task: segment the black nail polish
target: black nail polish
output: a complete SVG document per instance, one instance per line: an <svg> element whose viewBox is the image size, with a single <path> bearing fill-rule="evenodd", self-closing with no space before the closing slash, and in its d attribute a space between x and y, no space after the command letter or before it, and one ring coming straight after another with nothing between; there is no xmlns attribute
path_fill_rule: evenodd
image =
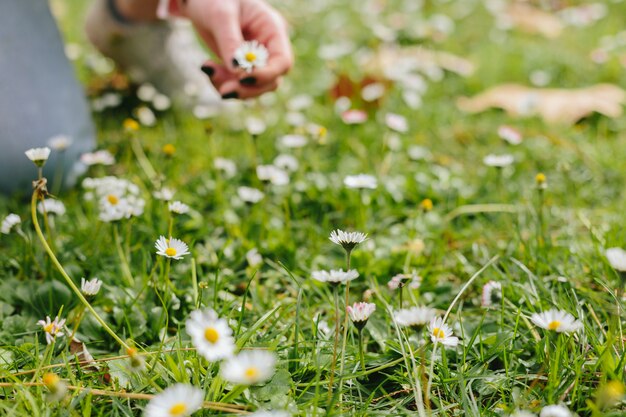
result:
<svg viewBox="0 0 626 417"><path fill-rule="evenodd" d="M232 64L234 67L238 67L239 65L239 64L236 58L233 58L232 60Z"/></svg>
<svg viewBox="0 0 626 417"><path fill-rule="evenodd" d="M222 94L222 99L235 99L239 97L238 93L234 91L233 92L227 93L223 95Z"/></svg>
<svg viewBox="0 0 626 417"><path fill-rule="evenodd" d="M244 85L249 86L255 85L257 81L255 77L247 77L240 80L240 84Z"/></svg>
<svg viewBox="0 0 626 417"><path fill-rule="evenodd" d="M211 77L215 74L215 70L213 67L206 65L208 66L202 66L201 69L207 76Z"/></svg>

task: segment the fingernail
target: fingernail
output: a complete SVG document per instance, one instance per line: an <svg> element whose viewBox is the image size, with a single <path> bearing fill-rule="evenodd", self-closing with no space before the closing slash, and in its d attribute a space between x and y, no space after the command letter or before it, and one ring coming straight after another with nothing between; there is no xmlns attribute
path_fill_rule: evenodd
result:
<svg viewBox="0 0 626 417"><path fill-rule="evenodd" d="M232 64L234 67L238 67L239 65L239 64L236 58L233 58L232 60Z"/></svg>
<svg viewBox="0 0 626 417"><path fill-rule="evenodd" d="M207 76L211 77L215 74L215 70L213 67L206 65L208 66L202 66L201 69Z"/></svg>
<svg viewBox="0 0 626 417"><path fill-rule="evenodd" d="M255 77L247 77L240 80L240 84L248 86L255 85L257 81Z"/></svg>
<svg viewBox="0 0 626 417"><path fill-rule="evenodd" d="M235 99L239 97L238 93L235 91L228 93L222 95L222 99Z"/></svg>

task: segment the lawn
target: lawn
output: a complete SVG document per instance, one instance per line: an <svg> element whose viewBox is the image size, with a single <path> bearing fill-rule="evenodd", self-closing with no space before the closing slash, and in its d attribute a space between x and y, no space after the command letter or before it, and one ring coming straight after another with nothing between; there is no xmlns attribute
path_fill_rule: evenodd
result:
<svg viewBox="0 0 626 417"><path fill-rule="evenodd" d="M540 2L561 33L531 33L504 15L510 2L466 0L288 1L274 2L290 24L296 64L277 92L246 103L233 102L223 113L211 118L183 108L160 110L137 97L137 86L128 84L88 45L81 27L86 2L52 2L79 75L97 110L98 149L112 152L114 165L92 165L78 185L68 190L50 190L65 209L31 215L31 190L0 198L0 218L17 213L22 221L0 238L0 414L10 416L163 416L204 415L383 416L624 416L624 308L625 254L606 249L625 246L626 116L592 113L572 123L544 121L537 112L537 92L525 93L516 108L522 118L494 108L472 114L460 109L458 97L471 97L500 84L514 83L537 88L579 89L601 83L625 85L626 47L623 24L626 6L617 0L590 7L587 1ZM133 215L113 220L102 215L103 207L121 201L134 207ZM590 91L564 103L558 115L591 102ZM94 296L81 282L81 278L103 282ZM99 109L106 95L121 99L119 105ZM37 324L46 318L65 320L64 326ZM157 116L154 125L145 121L145 112ZM338 236L336 230L367 234ZM418 54L418 64L405 57Z"/></svg>

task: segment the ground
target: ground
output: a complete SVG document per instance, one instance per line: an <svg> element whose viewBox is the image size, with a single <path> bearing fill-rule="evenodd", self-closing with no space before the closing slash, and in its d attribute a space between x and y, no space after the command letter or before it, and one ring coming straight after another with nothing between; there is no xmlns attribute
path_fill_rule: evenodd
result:
<svg viewBox="0 0 626 417"><path fill-rule="evenodd" d="M149 397L180 381L203 388L206 400L246 406L246 410L286 410L293 415L399 415L492 416L527 410L537 414L547 405L562 404L581 416L623 415L624 341L620 275L606 262L605 249L626 246L624 223L626 164L626 117L592 114L574 124L546 123L537 115L517 119L497 109L471 115L458 109L457 97L472 96L501 83L542 84L554 88L580 88L599 83L625 84L619 36L626 7L620 1L606 2L606 14L584 26L566 25L558 37L550 38L509 26L480 1L288 1L275 2L290 23L297 65L277 92L211 119L199 119L183 108L156 112L157 125L129 129L124 120L136 117L140 100L121 82L122 105L94 113L101 148L114 153L115 165L90 167L89 178L114 175L134 183L145 204L142 215L110 223L98 220L98 201L89 201L83 186L56 193L67 213L38 216L52 249L71 281L99 277L103 287L89 302L122 343L105 331L70 288L36 235L27 200L15 197L0 197L0 214L17 213L23 220L18 232L0 235L0 373L2 414L21 416L81 415L122 416L141 415ZM279 358L271 381L245 389L225 382L218 374L219 366L196 353L185 325L191 311L209 307L228 320L240 350L269 350ZM450 52L476 65L472 74L462 75L430 66L412 70L412 77L391 81L363 64L366 56L392 45ZM368 233L368 239L351 251L350 264L360 275L349 284L349 304L365 300L377 306L362 332L365 349L363 368L359 362L358 333L352 325L344 329L345 287L313 280L314 271L347 268L344 250L328 239L334 229ZM85 4L54 2L66 41L81 51L74 64L95 101L120 79L96 71L98 59L82 35L81 17ZM401 307L427 306L436 310L460 339L456 348L433 343L426 330L399 326L393 315ZM49 346L38 319L62 317L97 361L96 366L76 364L76 345L60 334ZM582 324L576 331L559 333L536 325L532 315L552 309L567 311ZM256 166L272 164L278 155L292 155L297 163L283 186L258 179ZM167 232L189 245L190 254L177 261L157 255L154 242ZM55 401L40 383L45 372L53 372L71 386L68 395ZM190 212L174 216L153 193L165 186L176 191L174 199L189 205ZM368 117L363 124L345 124L338 95L350 97L349 108L364 110ZM376 188L353 189L344 185L346 175L367 174L376 178ZM491 281L501 284L500 297L489 307L481 301L483 286ZM257 203L242 202L240 186L262 189L265 197ZM514 162L501 168L485 165L484 156L511 154ZM498 134L504 124L521 134L521 144L510 144ZM419 284L390 290L388 281L402 273ZM335 290L338 294L340 337L334 364ZM253 116L267 124L264 132L253 137L245 126ZM363 85L383 92L372 102L360 97ZM289 147L284 135L300 135L307 140L303 147ZM385 122L389 114L405 117L407 128ZM594 51L612 44L605 61L593 60ZM554 17L560 8L584 4L571 1L545 9ZM225 172L218 158L234 160L236 172ZM146 366L136 371L129 366L136 354ZM203 410L193 415L213 415L217 411ZM393 69L402 63L385 61Z"/></svg>

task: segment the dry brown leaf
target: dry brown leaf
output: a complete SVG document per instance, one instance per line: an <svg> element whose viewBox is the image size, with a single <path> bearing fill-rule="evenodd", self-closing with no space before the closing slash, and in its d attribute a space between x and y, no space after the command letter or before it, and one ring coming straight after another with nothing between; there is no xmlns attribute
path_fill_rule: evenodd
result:
<svg viewBox="0 0 626 417"><path fill-rule="evenodd" d="M400 62L409 67L416 69L435 66L465 77L470 76L475 70L475 66L471 61L456 55L447 52L437 51L415 46L407 47L386 46L381 48L375 53L367 58L364 64L366 73L373 75L375 77L383 77L395 68Z"/></svg>
<svg viewBox="0 0 626 417"><path fill-rule="evenodd" d="M521 117L537 115L543 118L548 123L574 124L579 120L595 112L613 118L621 116L623 111L622 105L626 102L626 91L617 86L610 84L600 84L585 88L575 89L539 89L516 84L506 84L493 87L471 98L461 97L457 99L457 108L469 113L477 113L493 108L499 108L516 117Z"/></svg>

